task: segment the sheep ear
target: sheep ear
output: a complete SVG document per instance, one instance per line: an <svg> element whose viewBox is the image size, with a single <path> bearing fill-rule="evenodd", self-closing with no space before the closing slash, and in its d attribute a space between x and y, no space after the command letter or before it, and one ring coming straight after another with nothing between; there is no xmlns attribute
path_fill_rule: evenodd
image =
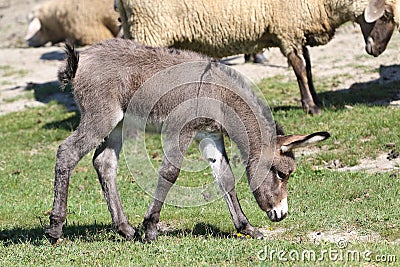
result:
<svg viewBox="0 0 400 267"><path fill-rule="evenodd" d="M26 40L28 40L32 38L41 28L41 24L40 20L36 17L30 22L27 32L24 38Z"/></svg>
<svg viewBox="0 0 400 267"><path fill-rule="evenodd" d="M381 17L382 17L385 11L385 0L370 0L365 10L364 15L365 20L367 23L371 23L374 22Z"/></svg>
<svg viewBox="0 0 400 267"><path fill-rule="evenodd" d="M328 132L317 132L309 135L298 135L282 136L278 136L278 146L281 152L284 153L300 147L310 146L319 142L325 140L331 136Z"/></svg>

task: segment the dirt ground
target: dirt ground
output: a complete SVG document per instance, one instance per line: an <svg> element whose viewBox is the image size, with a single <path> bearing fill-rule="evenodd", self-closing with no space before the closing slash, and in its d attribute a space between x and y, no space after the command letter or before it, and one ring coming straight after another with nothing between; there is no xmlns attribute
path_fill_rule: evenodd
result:
<svg viewBox="0 0 400 267"><path fill-rule="evenodd" d="M64 55L62 45L37 48L28 48L23 39L28 25L28 15L34 6L45 0L21 0L17 1L5 0L0 0L0 115L22 110L28 107L40 106L52 99L64 101L72 101L61 92L53 93L46 101L35 99L31 99L23 97L33 84L54 84L56 80L56 72ZM374 81L380 83L384 83L400 79L400 37L399 32L395 32L387 50L380 56L376 58L370 56L365 52L363 39L358 25L348 23L337 30L335 37L328 45L310 48L310 53L313 66L313 76L321 79L326 78L330 79L334 78L338 81L332 90L346 90L355 84ZM276 47L265 51L268 61L265 65L255 64L244 64L242 55L231 56L224 61L256 82L264 78L279 75L285 76L289 80L296 80L295 76L286 59ZM375 160L366 159L358 166L345 169L350 171L362 169L371 172L377 172L398 169L400 165L399 159L388 161L385 155L381 155ZM389 105L400 106L400 100L388 101ZM70 109L74 108L72 103Z"/></svg>

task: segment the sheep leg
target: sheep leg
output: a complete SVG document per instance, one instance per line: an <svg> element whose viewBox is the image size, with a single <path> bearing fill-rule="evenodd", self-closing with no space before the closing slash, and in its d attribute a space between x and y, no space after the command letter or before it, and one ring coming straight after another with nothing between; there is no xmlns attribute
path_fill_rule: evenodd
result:
<svg viewBox="0 0 400 267"><path fill-rule="evenodd" d="M306 65L306 69L308 84L310 91L311 94L315 103L319 106L321 105L321 102L318 97L316 93L315 88L313 82L312 74L311 65L310 55L307 47L305 46L303 46L303 56L305 60Z"/></svg>
<svg viewBox="0 0 400 267"><path fill-rule="evenodd" d="M205 138L200 143L200 148L202 151L203 155L208 161L213 173L215 180L223 194L231 215L234 225L238 232L247 235L249 235L254 238L261 238L262 234L251 225L242 210L235 190L235 179L231 169L225 149L224 142L222 134L213 134Z"/></svg>
<svg viewBox="0 0 400 267"><path fill-rule="evenodd" d="M288 60L294 71L300 88L301 98L303 109L308 113L313 114L317 114L321 113L321 109L314 103L313 97L310 91L306 67L302 59L294 49L288 56Z"/></svg>
<svg viewBox="0 0 400 267"><path fill-rule="evenodd" d="M68 193L68 189L70 177L72 171L81 158L95 148L112 130L123 117L122 110L120 115L115 113L116 117L110 116L110 114L104 115L100 114L97 118L82 115L81 121L78 129L63 142L58 148L55 169L54 194L53 208L50 217L50 224L45 231L45 233L48 239L52 244L56 243L60 236L61 236L63 224L66 218L66 213ZM114 125L110 121L104 122L104 117L113 122L116 121ZM92 124L93 121L103 122L95 125Z"/></svg>
<svg viewBox="0 0 400 267"><path fill-rule="evenodd" d="M158 221L159 223L160 214L163 204L170 189L177 179L180 172L180 167L182 163L183 159L183 153L187 148L191 142L193 138L193 133L188 131L186 134L182 133L179 138L179 147L178 151L172 151L176 148L173 148L169 151L165 151L162 164L159 170L158 182L155 193L154 192L153 200L148 209L144 218L143 224L145 235L144 242L150 242L156 239L158 235L157 226ZM175 163L173 163L168 159L173 159Z"/></svg>
<svg viewBox="0 0 400 267"><path fill-rule="evenodd" d="M133 239L135 232L134 228L129 223L122 206L117 186L116 179L118 168L119 155L122 147L122 127L120 123L110 134L100 146L95 151L93 159L93 165L97 172L99 181L101 185L112 219L114 229L122 236L129 240Z"/></svg>

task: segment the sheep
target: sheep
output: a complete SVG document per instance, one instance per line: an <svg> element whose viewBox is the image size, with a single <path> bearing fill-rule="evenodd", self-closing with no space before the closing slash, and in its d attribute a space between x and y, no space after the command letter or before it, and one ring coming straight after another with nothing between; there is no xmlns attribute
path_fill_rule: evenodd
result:
<svg viewBox="0 0 400 267"><path fill-rule="evenodd" d="M143 241L153 241L157 236L156 226L159 221L161 209L169 190L179 175L184 152L194 137L200 139L200 149L211 167L217 184L222 191L237 232L259 238L262 234L251 225L241 209L234 188L234 179L224 147L224 133L228 135L238 146L245 164L248 182L260 208L266 212L270 220L279 221L286 217L288 210L286 184L291 173L295 171L296 165L292 150L298 147L312 145L329 137L329 132L319 132L308 135L284 135L280 127L276 127L268 108L256 95L239 74L225 66L195 52L172 49L143 46L131 40L117 38L103 41L90 47L78 55L70 45L66 45L67 57L64 65L59 72L59 81L64 85L72 81L74 96L81 112L80 125L58 148L55 168L54 199L50 220L50 225L45 231L47 237L53 244L59 239L66 216L67 194L70 176L73 169L82 157L96 147L93 161L112 219L115 230L128 240L136 238L134 230L123 211L116 183L118 160L122 145L123 121L137 117L153 123L162 123L165 130L164 157L159 172L158 184L151 204L144 218L145 237Z"/></svg>
<svg viewBox="0 0 400 267"><path fill-rule="evenodd" d="M30 15L31 19L27 32L24 38L29 46L34 47L42 46L49 42L55 44L69 39L79 45L89 45L97 42L101 40L112 38L118 35L120 24L118 21L119 15L113 8L112 2L107 0L62 0L60 1L49 1L45 2L39 6L35 7Z"/></svg>
<svg viewBox="0 0 400 267"><path fill-rule="evenodd" d="M251 62L261 64L265 64L263 63L267 62L267 59L263 53L263 51L261 51L256 53L250 54L246 54L244 55L244 59L245 63Z"/></svg>
<svg viewBox="0 0 400 267"><path fill-rule="evenodd" d="M216 58L242 53L250 54L269 47L279 47L284 56L286 56L296 75L300 90L303 109L312 114L320 114L321 108L317 105L319 101L313 85L311 71L311 63L307 47L327 44L333 37L336 28L348 21L358 22L361 26L367 46L367 52L376 56L383 52L393 32L395 25L399 25L399 15L400 5L399 0L377 0L346 0L341 1L327 0L225 0L214 1L210 0L171 0L166 2L135 0L117 0L125 37L133 39L143 44L187 49L203 53ZM364 20L363 13L367 6L370 13L368 23ZM378 18L372 14L379 14Z"/></svg>

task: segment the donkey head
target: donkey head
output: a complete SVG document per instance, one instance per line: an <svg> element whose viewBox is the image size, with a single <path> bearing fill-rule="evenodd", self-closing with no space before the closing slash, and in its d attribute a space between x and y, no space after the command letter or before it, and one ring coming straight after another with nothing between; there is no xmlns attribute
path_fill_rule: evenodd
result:
<svg viewBox="0 0 400 267"><path fill-rule="evenodd" d="M376 57L380 55L386 48L389 42L394 30L396 26L396 23L394 19L394 9L398 7L385 4L385 0L370 0L366 9L365 8L364 16L359 16L358 23L360 24L362 32L366 45L366 49L367 53Z"/></svg>
<svg viewBox="0 0 400 267"><path fill-rule="evenodd" d="M287 185L290 175L296 170L296 164L294 155L292 151L297 148L302 147L309 146L324 140L330 137L329 132L319 132L308 135L288 135L290 136L281 135L277 135L275 155L270 171L261 183L253 192L258 204L262 210L266 211L270 220L276 222L285 218L288 212L287 193L286 185Z"/></svg>

